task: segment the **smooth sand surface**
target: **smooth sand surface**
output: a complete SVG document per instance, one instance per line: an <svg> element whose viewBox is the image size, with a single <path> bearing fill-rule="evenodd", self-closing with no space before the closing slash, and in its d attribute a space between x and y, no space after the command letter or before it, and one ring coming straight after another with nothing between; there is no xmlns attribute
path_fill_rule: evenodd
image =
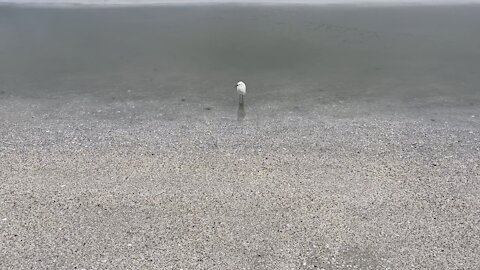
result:
<svg viewBox="0 0 480 270"><path fill-rule="evenodd" d="M453 10L392 11L357 13L343 9L321 13L322 25L313 24L309 31L319 31L316 37L297 31L309 24L318 10L252 9L261 30L276 25L264 38L252 29L261 45L248 40L230 49L209 40L228 42L231 28L247 34L249 26L237 26L204 10L191 11L204 19L185 22L177 35L164 27L176 28L174 22L157 25L155 13L178 15L175 10L141 11L131 18L128 11L6 9L0 9L0 56L4 58L0 68L0 269L480 269L480 104L477 68L480 48L470 42L479 9L457 8L465 20L448 20ZM249 86L244 108L238 106L234 85L241 78ZM180 58L179 54L198 47L199 53ZM280 40L288 41L270 50L263 47ZM159 39L160 53L146 42ZM385 24L378 26L372 13L384 18ZM277 59L285 51L296 57ZM379 32L368 30L376 27L391 29ZM223 29L211 21L224 20ZM186 37L181 33L198 33L202 34ZM257 18L255 11L270 16ZM456 30L451 40L448 28ZM446 22L439 29L436 20ZM387 25L390 18L398 24ZM300 37L296 42L285 38Z"/></svg>

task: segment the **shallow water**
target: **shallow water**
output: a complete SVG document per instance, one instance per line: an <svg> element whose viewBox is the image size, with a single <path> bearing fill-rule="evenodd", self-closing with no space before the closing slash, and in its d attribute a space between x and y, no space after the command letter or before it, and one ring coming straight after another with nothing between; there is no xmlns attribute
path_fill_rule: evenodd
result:
<svg viewBox="0 0 480 270"><path fill-rule="evenodd" d="M275 99L279 100L302 99L306 102L313 100L319 95L325 96L324 102L334 99L392 97L407 100L418 97L434 97L443 96L465 100L477 99L480 91L480 6L402 7L297 6L215 5L191 6L179 6L114 8L38 8L0 7L0 88L2 95L19 96L35 96L91 95L101 98L120 98L133 91L136 95L129 95L128 99L151 99L160 100L181 97L215 100L220 103L235 100L233 87L238 79L246 81L249 88L249 104Z"/></svg>

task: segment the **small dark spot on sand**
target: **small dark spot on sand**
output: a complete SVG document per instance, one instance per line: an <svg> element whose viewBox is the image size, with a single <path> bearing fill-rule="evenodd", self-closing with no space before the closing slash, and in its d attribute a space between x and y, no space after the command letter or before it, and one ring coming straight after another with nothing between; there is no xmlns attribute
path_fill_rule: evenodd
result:
<svg viewBox="0 0 480 270"><path fill-rule="evenodd" d="M6 93L4 90L1 90L0 93L0 95L2 95Z"/></svg>
<svg viewBox="0 0 480 270"><path fill-rule="evenodd" d="M296 110L299 110L300 108L300 106L294 106L295 111Z"/></svg>
<svg viewBox="0 0 480 270"><path fill-rule="evenodd" d="M438 165L434 163L431 165L435 167Z"/></svg>
<svg viewBox="0 0 480 270"><path fill-rule="evenodd" d="M213 108L210 107L206 107L203 109L209 111Z"/></svg>
<svg viewBox="0 0 480 270"><path fill-rule="evenodd" d="M184 102L187 100L185 98L181 98L181 101Z"/></svg>
<svg viewBox="0 0 480 270"><path fill-rule="evenodd" d="M150 154L153 156L156 154L152 153Z"/></svg>
<svg viewBox="0 0 480 270"><path fill-rule="evenodd" d="M434 119L429 119L433 122L437 120Z"/></svg>

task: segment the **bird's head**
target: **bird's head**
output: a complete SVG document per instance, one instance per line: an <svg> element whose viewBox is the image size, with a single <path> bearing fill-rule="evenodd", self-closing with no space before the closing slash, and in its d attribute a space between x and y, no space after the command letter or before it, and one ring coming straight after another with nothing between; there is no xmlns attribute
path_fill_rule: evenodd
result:
<svg viewBox="0 0 480 270"><path fill-rule="evenodd" d="M237 81L236 87L241 86L245 86L245 83L243 81L239 81L238 83Z"/></svg>

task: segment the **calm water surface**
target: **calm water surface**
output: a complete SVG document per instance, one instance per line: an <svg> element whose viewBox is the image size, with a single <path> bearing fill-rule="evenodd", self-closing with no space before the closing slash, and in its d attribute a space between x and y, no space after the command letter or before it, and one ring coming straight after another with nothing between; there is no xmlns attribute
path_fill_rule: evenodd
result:
<svg viewBox="0 0 480 270"><path fill-rule="evenodd" d="M179 95L222 100L239 79L248 82L252 102L275 98L284 99L303 97L307 99L323 91L347 97L366 96L394 96L407 97L437 95L468 98L478 97L480 88L480 6L406 7L395 7L263 6L212 5L208 6L181 6L114 8L38 8L0 7L0 91L16 96L94 95L100 97L112 96L133 89L138 99L161 99Z"/></svg>

